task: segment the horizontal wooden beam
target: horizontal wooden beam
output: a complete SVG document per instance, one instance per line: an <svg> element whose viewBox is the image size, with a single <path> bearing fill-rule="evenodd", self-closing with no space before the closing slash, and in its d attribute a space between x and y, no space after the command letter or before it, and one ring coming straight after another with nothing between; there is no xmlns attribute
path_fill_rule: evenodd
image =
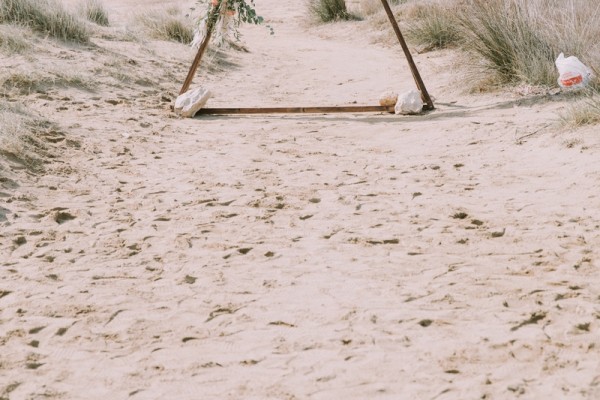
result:
<svg viewBox="0 0 600 400"><path fill-rule="evenodd" d="M204 108L198 111L197 115L223 115L246 114L295 114L302 113L306 114L333 113L359 113L382 112L394 113L394 106L331 106L329 107L265 107L243 108Z"/></svg>

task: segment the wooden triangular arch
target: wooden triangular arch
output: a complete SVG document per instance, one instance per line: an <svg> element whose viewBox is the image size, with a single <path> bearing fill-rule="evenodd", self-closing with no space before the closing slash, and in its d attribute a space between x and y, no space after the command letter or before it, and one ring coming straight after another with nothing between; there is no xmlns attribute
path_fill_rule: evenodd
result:
<svg viewBox="0 0 600 400"><path fill-rule="evenodd" d="M393 112L395 107L379 106L335 106L333 107L282 107L260 108L205 108L200 110L197 114L259 114L288 113L324 113L347 112ZM406 57L417 87L420 92L424 104L423 110L433 110L434 106L431 98L426 88L412 56L401 31L387 0L381 0L383 6ZM207 33L201 43L198 51L182 87L180 91L180 95L187 92L210 41L217 15L208 18ZM219 12L213 9L214 13Z"/></svg>

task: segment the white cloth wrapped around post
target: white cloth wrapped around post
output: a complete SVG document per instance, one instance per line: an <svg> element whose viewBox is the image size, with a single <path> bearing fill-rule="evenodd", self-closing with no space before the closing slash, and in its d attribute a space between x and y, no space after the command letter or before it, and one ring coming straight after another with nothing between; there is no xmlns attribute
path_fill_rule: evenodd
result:
<svg viewBox="0 0 600 400"><path fill-rule="evenodd" d="M174 108L176 113L183 117L192 118L207 102L211 96L211 92L207 89L200 87L199 88L187 91L187 92L181 95L176 99Z"/></svg>

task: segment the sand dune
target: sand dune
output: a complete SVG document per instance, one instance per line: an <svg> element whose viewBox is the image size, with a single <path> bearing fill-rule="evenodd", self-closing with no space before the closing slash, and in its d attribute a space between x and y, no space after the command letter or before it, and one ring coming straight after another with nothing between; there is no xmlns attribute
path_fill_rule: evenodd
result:
<svg viewBox="0 0 600 400"><path fill-rule="evenodd" d="M596 128L568 131L555 122L570 100L563 95L465 94L463 76L453 67L456 55L448 50L414 56L438 109L428 115L409 117L378 114L176 118L170 109L194 52L182 45L152 40L126 41L121 38L132 14L146 2L105 1L114 18L113 26L95 34L90 46L69 46L41 41L33 59L22 56L1 60L2 67L73 73L95 83L89 88L66 86L12 96L61 126L73 145L54 144L61 155L46 165L46 174L31 175L13 169L0 190L0 399L118 399L413 399L600 399L598 250L599 242L600 139ZM375 104L381 91L412 89L411 75L399 48L374 44L368 27L359 21L315 27L305 22L303 6L289 0L262 0L256 2L277 33L271 37L263 26L244 29L244 41L250 52L229 54L230 67L221 73L201 69L193 85L205 85L215 93L211 106Z"/></svg>

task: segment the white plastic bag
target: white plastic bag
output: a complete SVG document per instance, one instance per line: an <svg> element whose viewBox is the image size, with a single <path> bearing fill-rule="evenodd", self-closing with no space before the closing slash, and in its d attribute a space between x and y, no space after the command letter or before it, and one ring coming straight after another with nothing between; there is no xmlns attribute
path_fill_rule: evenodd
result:
<svg viewBox="0 0 600 400"><path fill-rule="evenodd" d="M395 114L417 114L422 112L424 104L421 97L421 93L416 90L412 90L402 94L398 96L397 102L395 106Z"/></svg>
<svg viewBox="0 0 600 400"><path fill-rule="evenodd" d="M576 57L572 56L565 58L563 53L560 53L555 63L559 73L558 83L560 87L568 89L576 89L586 87L592 77L592 71Z"/></svg>

